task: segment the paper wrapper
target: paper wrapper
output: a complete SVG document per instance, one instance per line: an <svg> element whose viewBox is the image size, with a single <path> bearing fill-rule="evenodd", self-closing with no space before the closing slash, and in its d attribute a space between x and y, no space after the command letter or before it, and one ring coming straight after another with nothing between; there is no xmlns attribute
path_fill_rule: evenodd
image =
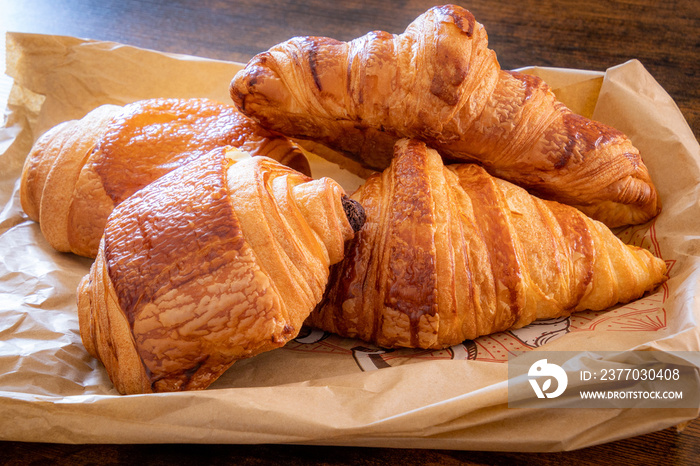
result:
<svg viewBox="0 0 700 466"><path fill-rule="evenodd" d="M160 53L117 44L43 35L11 34L7 37L7 73L15 79L0 140L0 413L0 439L7 440L83 443L278 443L517 451L550 451L574 449L663 429L697 417L699 409L515 409L507 407L507 355L529 350L619 351L632 350L699 351L700 213L697 182L700 178L700 147L673 101L636 60L601 72L537 68L523 70L541 75L573 110L616 127L629 135L639 148L660 193L665 210L652 223L618 232L625 241L646 247L669 263L671 279L654 293L638 301L603 312L588 312L482 338L441 351L400 350L384 352L359 341L311 332L281 348L237 363L206 391L125 396L117 394L100 363L89 356L80 340L75 298L76 286L91 264L89 260L51 250L37 226L21 212L18 195L20 170L35 138L62 120L79 118L101 103L121 104L152 97L208 97L229 103L228 85L241 64ZM311 158L313 175L331 175L352 192L363 180L320 159Z"/></svg>

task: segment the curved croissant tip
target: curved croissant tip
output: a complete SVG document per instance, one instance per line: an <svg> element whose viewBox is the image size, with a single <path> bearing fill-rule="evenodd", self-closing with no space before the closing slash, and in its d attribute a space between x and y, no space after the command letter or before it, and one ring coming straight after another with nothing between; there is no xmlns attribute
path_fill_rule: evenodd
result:
<svg viewBox="0 0 700 466"><path fill-rule="evenodd" d="M366 214L364 209L360 203L346 196L343 196L342 201L343 207L347 218L355 233L361 229L365 222L366 218Z"/></svg>

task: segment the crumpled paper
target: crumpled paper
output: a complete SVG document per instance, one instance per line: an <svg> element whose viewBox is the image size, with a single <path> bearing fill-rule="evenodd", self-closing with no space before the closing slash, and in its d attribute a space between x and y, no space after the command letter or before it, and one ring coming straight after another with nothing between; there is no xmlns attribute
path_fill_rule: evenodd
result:
<svg viewBox="0 0 700 466"><path fill-rule="evenodd" d="M156 52L115 43L56 36L10 33L7 37L7 72L14 80L0 139L0 407L0 440L78 443L278 443L514 451L558 451L575 449L659 430L697 417L700 409L516 409L507 407L508 380L507 359L523 351L607 351L652 350L697 352L700 348L700 292L700 207L697 182L700 178L700 146L673 101L636 59L601 72L531 67L520 71L539 75L553 87L557 96L575 111L614 126L629 135L642 154L662 199L664 211L651 223L615 232L624 240L650 249L669 263L670 280L653 293L633 303L597 313L585 312L566 319L536 323L521 330L487 336L440 351L399 350L385 351L362 342L309 330L283 348L238 362L206 391L122 396L115 391L101 364L88 355L80 340L74 292L80 279L89 270L91 260L51 250L36 225L21 211L18 194L21 166L34 141L45 131L64 120L78 118L103 103L122 104L151 97L209 97L229 104L228 85L241 64ZM350 192L362 183L361 172L348 172L323 159L311 157L313 176L333 176Z"/></svg>

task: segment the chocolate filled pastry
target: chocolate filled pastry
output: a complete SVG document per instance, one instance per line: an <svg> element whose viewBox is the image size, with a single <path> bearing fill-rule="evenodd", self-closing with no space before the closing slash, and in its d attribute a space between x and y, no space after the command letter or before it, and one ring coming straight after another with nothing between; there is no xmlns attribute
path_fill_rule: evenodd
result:
<svg viewBox="0 0 700 466"><path fill-rule="evenodd" d="M329 277L329 266L343 259L344 245L362 225L362 206L346 197L341 187L328 177L314 180L269 158L260 156L231 161L237 149L217 148L157 179L118 205L108 219L95 262L78 287L79 330L87 351L102 362L117 390L124 394L205 389L237 360L279 347L297 335L305 319L321 299Z"/></svg>
<svg viewBox="0 0 700 466"><path fill-rule="evenodd" d="M333 267L329 290L307 321L308 325L349 337L356 337L383 347L442 348L484 335L524 326L538 319L549 319L585 310L600 310L638 298L666 280L666 264L647 250L625 244L602 223L591 219L573 207L535 197L512 183L493 177L477 164L444 164L437 152L418 140L399 140L390 168L366 181L351 197L364 206L367 221L347 247L345 260Z"/></svg>
<svg viewBox="0 0 700 466"><path fill-rule="evenodd" d="M347 43L324 37L295 37L254 57L231 81L230 94L241 111L271 130L323 144L377 171L389 166L395 141L401 138L418 138L439 151L447 162L478 162L491 174L518 184L539 196L571 205L612 227L647 222L661 211L659 197L641 156L628 137L614 128L572 113L540 78L501 69L494 52L488 48L487 32L471 13L459 6L447 5L429 9L397 36L377 30Z"/></svg>
<svg viewBox="0 0 700 466"><path fill-rule="evenodd" d="M270 132L237 111L235 107L210 100L194 99L152 99L135 102L125 106L105 105L98 107L79 120L64 122L47 131L37 140L25 162L21 183L20 197L23 210L32 219L40 223L42 233L53 248L89 257L95 256L107 217L115 206L142 187L179 166L219 146L234 146L251 154L268 156L309 175L309 163L300 148L286 137Z"/></svg>

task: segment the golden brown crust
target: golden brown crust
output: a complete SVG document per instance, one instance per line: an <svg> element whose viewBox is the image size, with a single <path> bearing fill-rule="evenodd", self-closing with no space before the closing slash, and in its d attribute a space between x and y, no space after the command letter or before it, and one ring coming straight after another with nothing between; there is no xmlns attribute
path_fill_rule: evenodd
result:
<svg viewBox="0 0 700 466"><path fill-rule="evenodd" d="M368 221L348 246L345 259L332 270L331 285L324 299L306 323L347 337L357 337L384 347L443 348L483 335L526 325L537 319L552 318L588 309L603 310L617 303L636 299L665 280L666 265L646 250L625 245L608 228L572 207L535 197L515 185L492 176L476 164L456 164L445 166L437 152L416 140L399 140L390 168L371 178L353 196L365 209Z"/></svg>
<svg viewBox="0 0 700 466"><path fill-rule="evenodd" d="M106 269L103 251L101 249L91 270L81 281L78 288L77 299L80 332L83 343L90 354L101 361L109 374L118 373L118 377L112 378L115 388L121 393L147 393L152 391L145 369L136 351L130 325L119 306Z"/></svg>
<svg viewBox="0 0 700 466"><path fill-rule="evenodd" d="M72 251L72 245L69 240L69 234L70 230L69 219L74 192L84 165L89 158L101 135L111 122L114 116L120 111L120 107L109 105L104 105L90 112L78 122L70 126L71 131L64 136L64 140L46 176L40 200L39 221L42 233L52 247L60 251ZM85 211L81 215L87 215Z"/></svg>
<svg viewBox="0 0 700 466"><path fill-rule="evenodd" d="M55 126L40 136L34 144L24 163L21 179L20 190L20 200L23 211L34 221L39 222L41 195L43 190L46 178L53 162L62 145L60 138L64 138L69 132L67 127L73 125L76 121L65 121Z"/></svg>
<svg viewBox="0 0 700 466"><path fill-rule="evenodd" d="M78 291L81 338L89 352L100 359L120 393L133 393L204 389L237 360L278 347L295 337L309 313L321 299L331 265L343 258L344 242L354 234L343 210L341 187L329 179L313 180L266 157L255 157L232 163L225 148L218 148L154 181L118 205L107 222L97 259Z"/></svg>
<svg viewBox="0 0 700 466"><path fill-rule="evenodd" d="M520 185L544 197L573 205L611 226L645 222L657 214L661 204L639 153L626 136L610 127L571 113L540 78L501 70L494 52L489 49L486 31L467 10L453 5L432 8L408 26L403 35L373 32L347 43L319 37L292 38L253 58L231 81L231 98L242 111L267 127L293 137L310 139L343 152L371 169L382 170L390 164L394 142L400 138L419 138L438 150L447 161L473 161L481 163L490 173Z"/></svg>
<svg viewBox="0 0 700 466"><path fill-rule="evenodd" d="M53 248L91 257L95 256L107 217L115 206L142 187L188 161L201 156L216 147L227 146L237 147L255 156L267 156L308 174L309 164L301 149L286 137L270 132L240 113L232 106L205 99L150 99L129 104L123 107L108 105L97 108L80 120L72 121L49 131L37 141L25 164L22 185L22 202L28 215L40 222L44 234Z"/></svg>

